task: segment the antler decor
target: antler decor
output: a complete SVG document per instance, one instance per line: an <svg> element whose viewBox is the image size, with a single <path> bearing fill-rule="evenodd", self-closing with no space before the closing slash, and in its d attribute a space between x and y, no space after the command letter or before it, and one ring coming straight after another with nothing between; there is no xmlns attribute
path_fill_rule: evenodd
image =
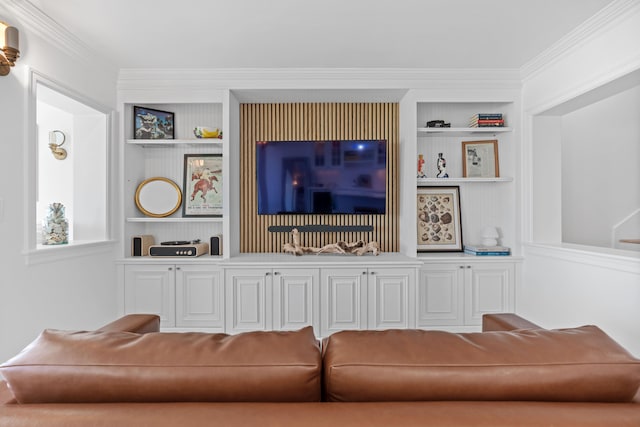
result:
<svg viewBox="0 0 640 427"><path fill-rule="evenodd" d="M327 244L321 248L307 247L301 246L300 239L299 230L295 228L291 232L293 240L293 244L289 243L284 243L283 248L284 252L299 256L305 254L318 254L323 253L346 254L354 254L360 256L366 253L372 253L377 256L379 253L379 247L377 242L372 242L366 243L361 240L355 242L349 243L341 241L331 244Z"/></svg>

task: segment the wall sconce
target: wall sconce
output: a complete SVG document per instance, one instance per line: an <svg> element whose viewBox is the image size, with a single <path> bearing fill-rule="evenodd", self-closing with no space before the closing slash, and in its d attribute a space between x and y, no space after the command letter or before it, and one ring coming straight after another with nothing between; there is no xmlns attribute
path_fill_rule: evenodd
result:
<svg viewBox="0 0 640 427"><path fill-rule="evenodd" d="M4 76L8 75L10 71L10 67L14 66L20 54L19 49L19 31L14 27L10 26L5 23L0 21L0 76Z"/></svg>
<svg viewBox="0 0 640 427"><path fill-rule="evenodd" d="M65 134L59 130L55 130L50 132L49 133L49 147L54 157L59 160L64 160L67 156L67 151L61 147L65 142L66 138Z"/></svg>

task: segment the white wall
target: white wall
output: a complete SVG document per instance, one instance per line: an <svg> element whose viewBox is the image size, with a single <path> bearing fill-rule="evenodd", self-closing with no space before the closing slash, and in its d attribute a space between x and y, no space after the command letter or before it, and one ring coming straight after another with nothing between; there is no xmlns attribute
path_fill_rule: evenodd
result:
<svg viewBox="0 0 640 427"><path fill-rule="evenodd" d="M117 73L80 49L74 49L78 54L70 56L49 42L69 43L55 28L32 24L8 9L9 5L0 4L0 19L17 27L20 32L21 58L8 76L0 77L0 116L2 125L0 167L0 259L0 360L4 361L18 352L45 328L64 328L75 329L96 327L116 316L116 277L112 254L88 255L35 265L26 265L23 251L27 196L24 183L24 158L28 142L26 132L27 102L29 66L63 85L83 94L101 104L115 109Z"/></svg>
<svg viewBox="0 0 640 427"><path fill-rule="evenodd" d="M524 68L523 95L523 120L525 124L522 161L524 181L522 186L524 261L522 281L517 291L516 311L545 327L563 327L586 323L597 324L635 354L640 356L640 257L634 252L560 243L562 231L560 224L562 204L561 186L563 171L555 160L551 167L544 168L544 158L557 155L561 138L574 138L562 133L561 117L565 106L569 105L572 112L580 100L585 106L608 95L600 88L618 88L617 82L629 82L640 68L640 2L614 1L608 8ZM585 129L577 139L599 139L598 149L604 154L611 137L617 135L615 123L605 126L606 130L595 129L599 126L592 122L589 127L594 136L585 136ZM618 186L637 188L638 178L632 185L626 182L635 176L630 174L619 179ZM637 136L634 147L627 146L630 153L637 153ZM578 131L573 124L566 130ZM551 113L551 118L540 116Z"/></svg>
<svg viewBox="0 0 640 427"><path fill-rule="evenodd" d="M626 91L562 116L562 242L606 247L612 247L611 239L613 226L640 208L640 85ZM638 238L640 234L638 229L638 234L627 238Z"/></svg>

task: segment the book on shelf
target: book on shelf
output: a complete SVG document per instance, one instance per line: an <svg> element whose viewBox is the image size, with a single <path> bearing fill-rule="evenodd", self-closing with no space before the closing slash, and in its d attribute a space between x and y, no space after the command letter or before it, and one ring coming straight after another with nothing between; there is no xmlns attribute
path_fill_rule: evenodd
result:
<svg viewBox="0 0 640 427"><path fill-rule="evenodd" d="M471 120L501 120L504 118L502 113L476 113L478 114L474 114L471 118Z"/></svg>
<svg viewBox="0 0 640 427"><path fill-rule="evenodd" d="M468 254L481 256L486 255L494 255L503 256L510 255L511 251L509 247L499 246L494 246L472 245L464 245L464 252Z"/></svg>
<svg viewBox="0 0 640 427"><path fill-rule="evenodd" d="M478 256L509 256L511 252L477 252L469 251L465 250L464 253L469 255Z"/></svg>
<svg viewBox="0 0 640 427"><path fill-rule="evenodd" d="M470 118L469 125L471 127L503 127L505 122L502 113L479 113L474 115Z"/></svg>

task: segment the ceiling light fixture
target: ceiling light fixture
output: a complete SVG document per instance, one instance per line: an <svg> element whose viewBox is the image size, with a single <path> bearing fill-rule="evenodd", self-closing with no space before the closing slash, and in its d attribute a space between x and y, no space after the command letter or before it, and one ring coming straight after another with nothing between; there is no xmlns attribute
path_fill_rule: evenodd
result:
<svg viewBox="0 0 640 427"><path fill-rule="evenodd" d="M19 46L19 33L17 29L1 21L0 22L0 76L4 76L8 75L10 71L10 67L14 67L15 63L20 55Z"/></svg>

